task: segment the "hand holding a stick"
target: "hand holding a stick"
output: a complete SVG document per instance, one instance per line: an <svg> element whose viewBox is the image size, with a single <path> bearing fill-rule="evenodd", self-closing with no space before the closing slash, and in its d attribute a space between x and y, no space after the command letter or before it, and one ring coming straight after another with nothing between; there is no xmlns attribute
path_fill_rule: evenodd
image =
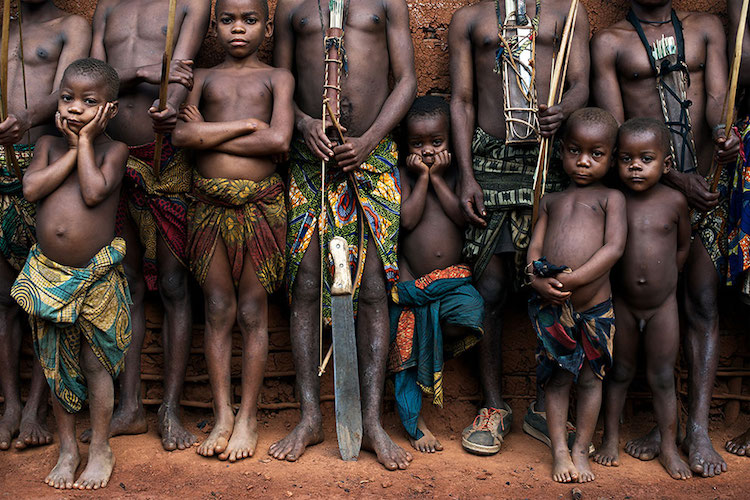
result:
<svg viewBox="0 0 750 500"><path fill-rule="evenodd" d="M177 124L178 110L169 102L164 110L159 110L159 99L156 99L148 111L151 119L154 132L160 134L171 133Z"/></svg>
<svg viewBox="0 0 750 500"><path fill-rule="evenodd" d="M540 104L538 108L539 109L538 118L542 137L551 137L558 131L562 124L564 119L563 107L559 104L551 106L544 104Z"/></svg>
<svg viewBox="0 0 750 500"><path fill-rule="evenodd" d="M303 136L306 145L311 152L319 159L329 161L333 156L333 143L323 131L323 124L322 120L313 118L308 116L298 121L297 128Z"/></svg>
<svg viewBox="0 0 750 500"><path fill-rule="evenodd" d="M473 176L466 178L463 175L459 181L458 191L460 203L462 211L467 222L475 226L483 228L487 226L487 222L485 219L487 215L484 204L483 192L481 187Z"/></svg>
<svg viewBox="0 0 750 500"><path fill-rule="evenodd" d="M31 122L26 111L22 110L17 113L9 114L6 119L0 122L0 144L15 144L21 142L23 136L31 127Z"/></svg>
<svg viewBox="0 0 750 500"><path fill-rule="evenodd" d="M726 136L724 128L716 128L712 136L712 139L714 143L716 157L719 165L723 165L732 162L736 159L739 152L740 142L738 137L734 134L730 132L728 137Z"/></svg>

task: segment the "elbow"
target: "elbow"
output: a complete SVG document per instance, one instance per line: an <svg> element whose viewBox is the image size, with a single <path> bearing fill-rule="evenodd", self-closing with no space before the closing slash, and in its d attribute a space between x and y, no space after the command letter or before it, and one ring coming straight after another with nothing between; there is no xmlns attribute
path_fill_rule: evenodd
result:
<svg viewBox="0 0 750 500"><path fill-rule="evenodd" d="M275 133L270 137L268 142L269 154L275 155L278 154L285 154L289 153L292 135L290 130L289 133Z"/></svg>
<svg viewBox="0 0 750 500"><path fill-rule="evenodd" d="M81 192L83 200L87 207L92 208L98 205L103 202L105 198L105 194L96 190L90 189L82 189Z"/></svg>
<svg viewBox="0 0 750 500"><path fill-rule="evenodd" d="M178 126L173 131L171 137L171 141L174 146L182 148L189 147L189 143L188 134L184 133L186 132Z"/></svg>
<svg viewBox="0 0 750 500"><path fill-rule="evenodd" d="M31 203L35 203L41 199L41 191L40 187L36 185L33 181L29 181L26 177L23 182L23 195L26 200Z"/></svg>

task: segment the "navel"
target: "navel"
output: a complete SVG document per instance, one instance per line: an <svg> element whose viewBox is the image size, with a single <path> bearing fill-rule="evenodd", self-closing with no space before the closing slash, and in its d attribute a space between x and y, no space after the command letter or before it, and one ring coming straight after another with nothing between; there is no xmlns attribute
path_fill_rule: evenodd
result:
<svg viewBox="0 0 750 500"><path fill-rule="evenodd" d="M639 77L639 73L638 72L634 72L633 74L633 78L637 78Z"/></svg>

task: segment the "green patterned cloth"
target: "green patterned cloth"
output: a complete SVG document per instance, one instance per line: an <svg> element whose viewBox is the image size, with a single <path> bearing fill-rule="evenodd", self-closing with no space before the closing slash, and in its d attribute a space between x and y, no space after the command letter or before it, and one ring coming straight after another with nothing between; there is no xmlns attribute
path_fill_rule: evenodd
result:
<svg viewBox="0 0 750 500"><path fill-rule="evenodd" d="M23 196L22 182L17 177L10 163L6 161L4 148L0 148L0 253L16 271L20 271L25 262L31 247L36 241L35 228L36 209L34 204L27 201ZM25 173L33 157L34 145L19 145L14 146L16 157L22 172Z"/></svg>
<svg viewBox="0 0 750 500"><path fill-rule="evenodd" d="M82 339L87 342L98 359L113 378L117 376L124 365L125 355L131 341L130 294L122 263L126 250L125 240L117 237L93 257L86 268L76 268L59 264L44 256L36 243L32 248L25 265L12 288L11 295L29 315L33 333L34 349L49 384L62 406L70 413L79 412L87 396L86 382L79 360Z"/></svg>
<svg viewBox="0 0 750 500"><path fill-rule="evenodd" d="M324 284L323 316L326 323L330 324L331 315L330 302L330 289L332 264L328 249L329 242L336 235L346 239L349 245L349 262L352 273L356 273L360 240L363 245L363 261L366 257L367 243L372 239L383 266L389 288L398 281L397 246L400 222L401 190L397 166L398 154L396 143L387 135L362 165L348 175L338 168L329 164L326 170L326 216L322 222L324 236L320 242L324 255L328 256ZM321 204L321 161L310 152L301 138L296 138L291 144L288 208L287 241L287 281L290 302L294 283L300 264L314 233L319 231ZM354 283L353 301L356 315L360 281Z"/></svg>
<svg viewBox="0 0 750 500"><path fill-rule="evenodd" d="M534 194L533 179L539 152L539 145L521 146L506 145L504 140L494 137L477 127L472 141L473 169L475 178L483 190L485 207L487 212L487 225L484 229L470 225L465 232L464 257L473 264L474 281L480 278L495 251L504 224L508 223L515 252L516 271L520 271L525 265L525 253L530 241L532 211ZM565 178L560 165L559 149L555 148L547 177L546 192L560 191L564 186Z"/></svg>

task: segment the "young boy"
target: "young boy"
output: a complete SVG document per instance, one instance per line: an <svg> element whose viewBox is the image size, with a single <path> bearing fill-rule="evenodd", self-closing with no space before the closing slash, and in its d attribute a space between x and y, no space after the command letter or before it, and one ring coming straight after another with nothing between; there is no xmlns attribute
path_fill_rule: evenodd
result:
<svg viewBox="0 0 750 500"><path fill-rule="evenodd" d="M113 379L122 368L131 337L128 284L121 263L125 254L125 241L113 235L120 188L128 155L127 145L112 140L104 133L107 123L117 112L118 77L114 69L101 60L79 58L66 69L60 85L56 123L63 137L43 136L38 141L34 156L23 181L25 199L37 203L37 243L32 247L25 265L11 290L11 295L30 316L34 335L34 347L54 396L53 404L60 440L59 461L44 482L56 488L96 489L107 486L114 464L114 457L108 441L109 427L114 401ZM80 461L75 432L75 413L80 410L90 390L89 402L92 436L86 468L74 483L74 475Z"/></svg>
<svg viewBox="0 0 750 500"><path fill-rule="evenodd" d="M586 482L594 479L588 459L590 443L598 417L601 401L602 379L612 363L612 344L615 327L609 279L609 271L623 253L627 230L624 196L618 191L606 188L601 183L611 164L617 133L617 121L607 112L597 108L584 108L571 113L563 137L563 169L573 182L565 191L546 195L542 200L538 219L528 251L528 272L534 292L529 302L529 313L538 338L537 359L541 366L537 372L546 391L546 407L553 457L553 480L560 482ZM568 449L566 426L570 386L577 381L577 434L571 450Z"/></svg>
<svg viewBox="0 0 750 500"><path fill-rule="evenodd" d="M477 343L481 337L484 308L483 300L471 283L471 271L461 260L463 218L457 197L454 193L455 175L449 150L450 138L450 114L448 102L436 95L416 98L405 119L407 156L405 168L400 168L402 184L401 233L399 264L400 274L399 282L391 291L391 342L388 371L393 374L398 411L413 447L418 451L433 453L444 448L429 430L420 412L422 397L420 389L432 396L434 404L443 406L443 335L457 334L445 348L453 357Z"/></svg>
<svg viewBox="0 0 750 500"><path fill-rule="evenodd" d="M686 198L679 192L660 183L661 176L669 170L672 164L669 132L664 122L653 118L634 118L623 124L619 131L617 159L620 177L626 188L628 237L622 260L618 267L615 300L617 335L614 344L617 355L608 381L605 408L605 432L603 442L594 457L595 462L608 466L619 466L619 421L628 387L634 375L637 364L639 333L645 333L648 380L654 394L654 406L661 437L659 460L674 479L686 479L692 476L689 466L680 458L676 445L677 412L674 379L674 367L679 347L679 323L676 292L678 275L687 258L690 245L690 223Z"/></svg>
<svg viewBox="0 0 750 500"><path fill-rule="evenodd" d="M233 461L253 456L257 442L257 402L262 382L268 346L267 319L267 297L282 284L285 261L286 216L283 183L270 156L287 153L292 136L294 79L288 70L272 68L258 60L257 48L273 33L266 0L219 0L215 8L219 41L226 53L224 62L210 69L196 71L195 83L173 137L176 145L198 150L194 192L196 199L189 211L190 268L203 288L206 302L206 353L216 419L212 432L196 451L202 455ZM243 336L242 397L239 412L234 416L230 389L231 333L236 318Z"/></svg>

